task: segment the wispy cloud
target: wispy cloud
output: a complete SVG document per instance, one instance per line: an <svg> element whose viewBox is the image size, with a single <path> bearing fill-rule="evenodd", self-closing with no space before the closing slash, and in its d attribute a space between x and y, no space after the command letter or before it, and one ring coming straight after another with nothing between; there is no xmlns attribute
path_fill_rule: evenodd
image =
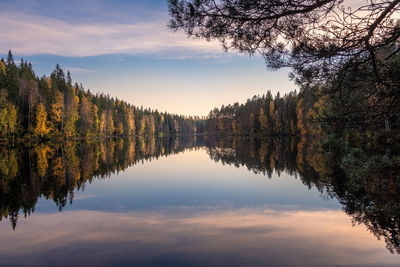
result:
<svg viewBox="0 0 400 267"><path fill-rule="evenodd" d="M81 73L90 73L95 72L94 70L81 68L75 67L71 67L68 66L64 68L70 71L70 72Z"/></svg>
<svg viewBox="0 0 400 267"><path fill-rule="evenodd" d="M220 45L215 42L211 43L206 41L189 39L182 33L173 33L166 28L166 18L153 21L145 21L134 24L93 22L77 23L36 15L2 12L0 10L0 34L2 38L0 45L0 51L13 50L15 54L25 55L44 54L49 54L78 57L103 55L108 54L157 54L180 58L184 57L213 56L223 53Z"/></svg>

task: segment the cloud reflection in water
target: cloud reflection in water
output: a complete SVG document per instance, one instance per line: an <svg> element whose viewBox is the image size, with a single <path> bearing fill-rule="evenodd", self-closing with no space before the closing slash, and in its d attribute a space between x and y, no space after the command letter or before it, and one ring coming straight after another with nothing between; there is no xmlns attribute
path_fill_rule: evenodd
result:
<svg viewBox="0 0 400 267"><path fill-rule="evenodd" d="M178 265L203 266L271 266L374 266L396 265L400 262L397 255L388 255L383 241L378 241L361 226L352 227L348 216L341 211L322 210L318 211L303 211L271 209L244 209L230 210L208 209L200 211L187 208L178 208L171 210L164 210L157 212L139 212L117 213L82 210L51 214L35 214L29 218L29 222L21 220L17 231L2 231L2 240L8 240L7 245L0 248L0 255L3 264L49 266L76 265L153 265L174 266ZM0 224L0 229L10 226L6 224Z"/></svg>

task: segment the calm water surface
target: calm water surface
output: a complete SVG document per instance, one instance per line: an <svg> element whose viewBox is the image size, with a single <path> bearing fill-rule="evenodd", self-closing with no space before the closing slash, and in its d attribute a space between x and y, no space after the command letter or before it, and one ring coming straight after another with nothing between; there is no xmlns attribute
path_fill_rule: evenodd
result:
<svg viewBox="0 0 400 267"><path fill-rule="evenodd" d="M1 192L0 240L4 243L0 248L0 265L9 266L122 266L383 266L400 266L398 225L392 211L382 215L379 204L366 207L365 200L377 202L376 193L369 195L349 190L342 178L331 171L310 141L221 141L196 138L188 140L154 138L149 140L122 140L90 143L46 144L28 147L3 147L0 154ZM378 223L384 215L386 223Z"/></svg>

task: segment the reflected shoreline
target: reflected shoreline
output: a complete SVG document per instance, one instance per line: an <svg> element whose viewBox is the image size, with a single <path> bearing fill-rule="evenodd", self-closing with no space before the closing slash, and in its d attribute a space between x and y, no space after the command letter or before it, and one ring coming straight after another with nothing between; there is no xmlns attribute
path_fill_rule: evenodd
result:
<svg viewBox="0 0 400 267"><path fill-rule="evenodd" d="M362 173L350 165L353 176L348 177L348 170L338 169L334 162L327 156L318 140L296 139L238 139L234 137L221 139L210 136L196 136L185 138L171 136L164 138L111 139L48 144L41 144L25 147L21 144L13 146L0 146L0 172L1 176L0 195L0 218L10 220L13 230L17 225L19 215L27 216L34 212L36 204L41 197L54 202L60 211L69 203L73 204L74 192L82 190L95 179L105 179L134 165L190 150L205 149L211 160L238 167L245 166L249 171L271 177L273 173L285 173L298 178L307 188L317 188L324 197L337 199L355 224L362 224L379 239L383 237L390 252L400 254L400 181L398 172L388 168L388 173L376 176L374 172ZM357 183L359 175L363 175L363 183Z"/></svg>

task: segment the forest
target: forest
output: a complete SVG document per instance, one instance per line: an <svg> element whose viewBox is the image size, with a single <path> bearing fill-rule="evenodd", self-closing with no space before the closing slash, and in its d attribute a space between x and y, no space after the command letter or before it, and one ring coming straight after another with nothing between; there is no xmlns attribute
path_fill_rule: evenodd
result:
<svg viewBox="0 0 400 267"><path fill-rule="evenodd" d="M261 96L254 96L244 104L234 103L211 110L207 118L203 133L210 135L270 137L277 136L295 136L300 137L304 135L318 136L322 138L326 138L331 135L350 141L379 142L390 142L399 140L400 120L399 106L391 107L390 115L385 118L382 114L379 120L373 120L370 116L374 112L376 97L372 95L368 96L371 92L366 90L363 94L358 93L347 101L358 102L359 109L348 113L342 103L335 100L335 95L330 95L326 91L330 84L317 87L303 86L298 94L295 90L280 97L279 91L274 98L270 91Z"/></svg>
<svg viewBox="0 0 400 267"><path fill-rule="evenodd" d="M254 96L243 104L236 103L212 109L206 118L195 116L182 116L136 106L104 94L94 94L72 81L70 71L65 74L58 64L49 77L43 76L39 78L35 74L30 63L21 60L20 64L16 64L10 51L7 60L0 59L0 137L7 141L14 137L32 140L48 140L56 138L147 136L180 135L202 135L245 136L267 137L276 136L300 136L304 135L323 136L335 135L340 138L362 140L370 142L377 141L388 142L399 139L400 112L397 97L369 90L357 90L349 91L345 103L337 100L338 92L332 91L335 81L315 86L306 85L300 86L300 92L294 91L281 96L279 92L274 98L270 91L261 96ZM394 78L399 67L397 63L390 69ZM384 92L392 94L394 90ZM348 106L355 110L347 110ZM396 57L395 62L400 60Z"/></svg>
<svg viewBox="0 0 400 267"><path fill-rule="evenodd" d="M221 108L214 108L208 115L205 127L205 133L209 134L243 136L256 136L260 137L271 136L295 136L309 134L317 134L319 129L313 128L312 124L308 122L316 116L315 111L317 104L316 96L312 90L303 90L298 95L296 91L287 94L281 97L279 92L274 98L269 90L266 95L258 96L254 96L244 104L234 103L233 105L221 106Z"/></svg>
<svg viewBox="0 0 400 267"><path fill-rule="evenodd" d="M65 73L58 64L49 77L44 76L40 77L36 76L31 64L21 59L20 64L16 64L10 50L7 59L0 59L0 138L7 140L18 138L37 140L60 138L126 136L144 136L152 135L159 136L172 134L179 135L191 135L201 131L205 122L198 117L182 116L141 107L136 107L122 100L103 94L94 94L83 88L82 84L73 83L70 72Z"/></svg>

